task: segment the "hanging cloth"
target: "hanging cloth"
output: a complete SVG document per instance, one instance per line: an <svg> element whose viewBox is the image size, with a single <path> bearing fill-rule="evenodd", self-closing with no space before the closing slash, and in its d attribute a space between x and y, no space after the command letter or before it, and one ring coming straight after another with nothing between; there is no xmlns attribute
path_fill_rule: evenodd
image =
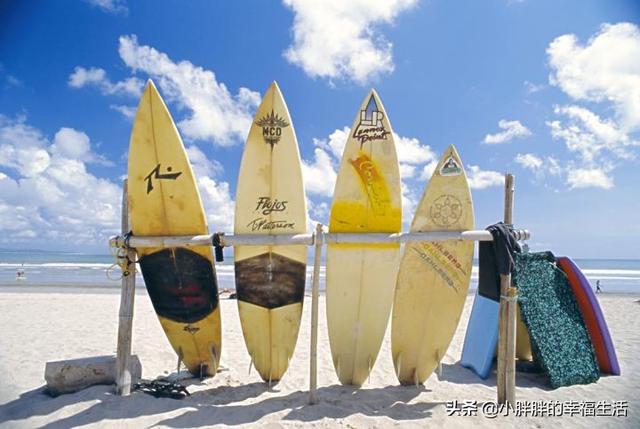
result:
<svg viewBox="0 0 640 429"><path fill-rule="evenodd" d="M522 251L511 226L500 222L486 228L492 235L493 241L484 241L479 243L479 280L478 293L483 296L494 301L499 302L500 292L500 274L506 275L513 272L514 264L514 255Z"/></svg>

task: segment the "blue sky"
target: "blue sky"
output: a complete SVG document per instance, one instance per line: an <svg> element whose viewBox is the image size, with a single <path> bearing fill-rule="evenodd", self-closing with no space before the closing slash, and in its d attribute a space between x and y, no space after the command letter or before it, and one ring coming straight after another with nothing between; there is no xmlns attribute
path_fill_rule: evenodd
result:
<svg viewBox="0 0 640 429"><path fill-rule="evenodd" d="M349 127L368 88L376 87L397 135L403 182L405 220L409 222L435 162L452 142L458 148L472 183L478 228L502 219L502 174L507 171L516 174L516 225L533 230L532 248L578 257L640 258L640 161L640 5L633 0L571 1L496 0L478 1L411 0L327 1L320 8L315 1L142 1L89 0L60 2L8 1L0 5L0 247L75 250L106 252L106 238L119 230L120 183L124 175L132 115L145 80L153 78L178 125L195 170L211 229L230 231L239 161L248 127L262 94L273 79L279 81L295 126L302 156L311 219L326 222L339 158Z"/></svg>

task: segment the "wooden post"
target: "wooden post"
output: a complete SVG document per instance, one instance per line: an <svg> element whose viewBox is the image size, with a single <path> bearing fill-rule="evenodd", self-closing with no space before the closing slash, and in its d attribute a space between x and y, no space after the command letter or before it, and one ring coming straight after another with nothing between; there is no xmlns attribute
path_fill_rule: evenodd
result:
<svg viewBox="0 0 640 429"><path fill-rule="evenodd" d="M316 226L314 238L314 263L312 285L312 298L311 321L310 359L310 379L309 404L313 404L317 403L316 391L317 385L317 364L318 320L319 281L323 235L322 226L319 222Z"/></svg>
<svg viewBox="0 0 640 429"><path fill-rule="evenodd" d="M124 396L129 395L131 390L131 384L132 380L129 363L131 352L132 328L132 323L135 292L135 262L126 265L126 269L123 270L118 332L116 364L116 394ZM123 236L129 232L128 198L127 183L126 178L123 184L122 217L122 223L121 228ZM136 257L136 251L128 247L126 248L126 256L129 261L135 261Z"/></svg>
<svg viewBox="0 0 640 429"><path fill-rule="evenodd" d="M500 289L501 296L499 310L499 334L498 351L497 374L497 400L500 404L507 402L513 406L515 403L515 355L516 315L515 311L517 307L517 289L511 286L511 274L500 275ZM513 224L513 207L514 185L514 176L506 173L505 178L504 224Z"/></svg>

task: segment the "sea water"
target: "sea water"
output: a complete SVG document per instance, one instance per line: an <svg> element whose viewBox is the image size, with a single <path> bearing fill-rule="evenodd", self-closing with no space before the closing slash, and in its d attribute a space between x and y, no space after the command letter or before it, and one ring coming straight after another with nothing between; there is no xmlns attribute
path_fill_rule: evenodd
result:
<svg viewBox="0 0 640 429"><path fill-rule="evenodd" d="M16 251L0 250L0 286L18 286L23 285L46 286L76 286L89 288L94 287L120 287L120 269L114 265L115 257L105 254L99 255L42 251ZM604 293L640 293L640 260L598 259L574 259L595 289L595 282L600 279L600 285ZM226 255L223 263L216 263L216 273L220 289L235 287L234 282L233 257ZM473 268L470 289L476 289L478 278L477 259ZM307 271L307 288L311 288L312 261L309 260ZM324 261L320 270L320 288L324 290L325 278ZM16 280L16 275L18 270L24 270L27 279ZM138 269L136 280L138 286L144 287L144 281Z"/></svg>

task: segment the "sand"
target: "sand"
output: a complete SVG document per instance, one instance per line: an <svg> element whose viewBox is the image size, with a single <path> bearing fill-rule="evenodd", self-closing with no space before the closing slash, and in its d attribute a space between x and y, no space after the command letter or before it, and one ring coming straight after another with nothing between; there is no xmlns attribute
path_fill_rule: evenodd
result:
<svg viewBox="0 0 640 429"><path fill-rule="evenodd" d="M619 377L602 377L597 383L551 390L541 375L517 373L517 401L561 401L568 410L576 407L570 401L626 401L628 417L514 417L487 418L480 408L476 416L448 415L447 401L458 401L458 405L496 401L495 374L483 381L458 364L473 296L469 295L461 322L443 363L442 375L433 374L423 387L398 387L390 355L390 341L387 335L369 381L359 390L339 385L333 369L327 336L323 297L320 302L318 384L319 405L308 405L310 316L310 302L307 297L298 345L288 372L280 383L269 388L254 371L248 372L250 362L243 341L235 300L222 300L223 330L222 368L215 377L207 380L183 379L192 395L184 400L154 398L139 391L128 397L114 396L112 386L95 386L76 393L52 398L44 392L44 362L115 353L119 296L118 288L91 289L38 287L24 286L20 288L0 287L0 369L3 375L0 385L0 427L167 427L180 428L221 425L236 426L257 424L268 427L313 425L323 427L423 427L428 424L447 427L492 426L550 427L560 424L564 427L640 427L640 365L636 356L640 351L640 304L638 295L599 295L615 343L623 374ZM133 339L133 350L142 362L144 379L175 374L177 359L162 331L145 290L138 290L136 296Z"/></svg>

